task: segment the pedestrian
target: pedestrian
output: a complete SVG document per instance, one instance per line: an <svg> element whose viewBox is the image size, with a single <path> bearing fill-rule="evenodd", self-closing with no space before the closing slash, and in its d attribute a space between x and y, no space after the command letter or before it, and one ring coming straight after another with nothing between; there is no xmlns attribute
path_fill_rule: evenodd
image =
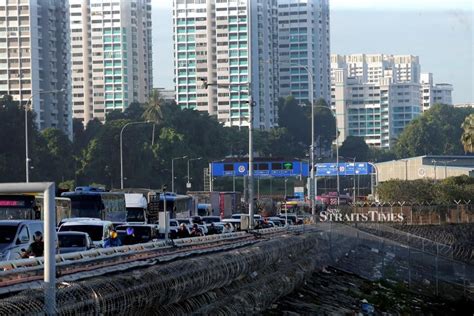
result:
<svg viewBox="0 0 474 316"><path fill-rule="evenodd" d="M109 237L105 239L104 244L104 248L107 248L121 246L122 244L120 240L116 231L114 230L112 230Z"/></svg>
<svg viewBox="0 0 474 316"><path fill-rule="evenodd" d="M135 244L137 243L136 238L134 232L134 228L132 227L127 227L126 232L126 234L123 238L123 244L126 245L130 245Z"/></svg>
<svg viewBox="0 0 474 316"><path fill-rule="evenodd" d="M196 223L195 225L194 223L191 233L191 237L196 237L203 236L203 234L201 230Z"/></svg>
<svg viewBox="0 0 474 316"><path fill-rule="evenodd" d="M26 250L22 249L21 257L24 258L28 258L31 256L36 257L40 257L44 256L44 245L43 236L41 232L37 230L34 234L34 242L30 244L28 248Z"/></svg>
<svg viewBox="0 0 474 316"><path fill-rule="evenodd" d="M222 233L224 234L227 233L232 233L232 229L229 223L226 223L224 226Z"/></svg>
<svg viewBox="0 0 474 316"><path fill-rule="evenodd" d="M181 223L177 233L177 237L180 238L189 238L190 236L190 235L185 223Z"/></svg>
<svg viewBox="0 0 474 316"><path fill-rule="evenodd" d="M217 234L219 233L217 229L214 224L215 223L211 223L208 229L208 235L212 235Z"/></svg>

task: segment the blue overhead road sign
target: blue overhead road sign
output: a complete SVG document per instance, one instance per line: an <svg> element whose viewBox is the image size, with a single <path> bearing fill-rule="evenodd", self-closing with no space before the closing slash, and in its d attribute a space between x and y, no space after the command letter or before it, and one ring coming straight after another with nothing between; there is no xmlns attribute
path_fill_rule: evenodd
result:
<svg viewBox="0 0 474 316"><path fill-rule="evenodd" d="M316 164L316 175L321 177L326 176L335 176L339 173L340 176L363 175L369 175L372 171L372 167L368 163L364 162L358 162L354 163L339 163L338 167L336 163L324 163Z"/></svg>

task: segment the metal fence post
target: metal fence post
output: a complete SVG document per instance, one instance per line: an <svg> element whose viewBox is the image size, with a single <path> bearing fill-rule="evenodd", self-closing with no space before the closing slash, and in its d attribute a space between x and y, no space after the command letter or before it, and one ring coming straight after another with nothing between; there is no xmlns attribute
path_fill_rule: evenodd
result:
<svg viewBox="0 0 474 316"><path fill-rule="evenodd" d="M407 233L407 237L408 255L408 287L411 288L411 252L410 241L410 237L409 233Z"/></svg>
<svg viewBox="0 0 474 316"><path fill-rule="evenodd" d="M384 240L382 240L382 252L381 250L382 256L382 278L385 278L385 253L384 249L385 243L384 245Z"/></svg>
<svg viewBox="0 0 474 316"><path fill-rule="evenodd" d="M468 298L467 297L467 293L466 276L466 263L463 263L463 289L464 297Z"/></svg>
<svg viewBox="0 0 474 316"><path fill-rule="evenodd" d="M439 290L438 286L439 286L438 269L438 261L439 249L439 245L440 244L436 243L436 249L435 266L435 270L436 276L435 274L436 280L436 284L435 295L438 296Z"/></svg>

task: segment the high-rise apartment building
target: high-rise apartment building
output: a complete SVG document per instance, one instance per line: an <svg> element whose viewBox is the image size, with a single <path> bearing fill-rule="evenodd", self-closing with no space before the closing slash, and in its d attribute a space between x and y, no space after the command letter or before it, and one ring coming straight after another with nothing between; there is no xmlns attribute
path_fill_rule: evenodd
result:
<svg viewBox="0 0 474 316"><path fill-rule="evenodd" d="M60 129L72 139L72 129L69 68L70 64L69 49L69 19L67 2L60 0L0 0L0 95L11 95L14 100L25 106L30 103L36 114L36 123L40 129L51 127Z"/></svg>
<svg viewBox="0 0 474 316"><path fill-rule="evenodd" d="M422 105L422 110L425 111L431 108L431 106L437 103L451 105L453 105L452 98L453 85L445 83L441 83L435 84L433 80L433 73L421 73Z"/></svg>
<svg viewBox="0 0 474 316"><path fill-rule="evenodd" d="M364 82L361 77L349 76L346 68L333 69L332 96L332 108L336 112L338 128L340 132L340 141L344 141L349 136L356 136L363 137L368 145L378 147L389 148L408 123L419 115L421 111L421 105L420 84L412 82L397 82L390 77L380 77L377 82Z"/></svg>
<svg viewBox="0 0 474 316"><path fill-rule="evenodd" d="M407 82L420 83L420 69L419 56L407 55L368 54L362 54L340 55L333 54L331 57L331 71L342 68L347 69L348 77L360 78L364 82L378 82L379 78L391 77L396 82Z"/></svg>
<svg viewBox="0 0 474 316"><path fill-rule="evenodd" d="M325 99L329 105L330 99L330 39L329 0L278 0L278 59L276 60L279 71L279 96L284 97L291 95L301 102L308 102L312 91L314 100L321 98ZM313 77L313 88L311 92L309 74Z"/></svg>
<svg viewBox="0 0 474 316"><path fill-rule="evenodd" d="M352 55L331 55L331 61L332 99L331 104L332 108L336 113L342 141L348 136L361 136L366 140L367 144L379 147L389 147L409 122L436 103L452 104L452 84L434 84L432 73L422 74L418 56L406 55L364 54L354 54Z"/></svg>
<svg viewBox="0 0 474 316"><path fill-rule="evenodd" d="M269 129L276 124L277 77L275 64L270 62L275 59L277 35L277 0L173 0L174 61L175 71L176 103L183 109L194 109L207 112L227 126L249 126L249 104L250 96L254 104L253 113L253 128Z"/></svg>
<svg viewBox="0 0 474 316"><path fill-rule="evenodd" d="M73 116L82 120L85 125L91 118L97 118L101 121L105 121L107 112L114 110L125 110L131 102L145 102L148 98L152 88L152 40L151 17L151 0L69 0L70 8L72 68Z"/></svg>

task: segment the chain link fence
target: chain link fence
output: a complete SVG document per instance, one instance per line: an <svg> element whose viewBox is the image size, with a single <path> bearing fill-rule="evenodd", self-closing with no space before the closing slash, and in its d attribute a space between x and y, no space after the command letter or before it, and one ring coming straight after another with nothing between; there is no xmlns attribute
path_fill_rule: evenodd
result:
<svg viewBox="0 0 474 316"><path fill-rule="evenodd" d="M345 271L353 273L372 280L385 279L397 285L428 294L445 296L454 300L464 297L474 299L474 266L467 261L458 260L458 255L454 247L411 234L382 223L359 223L355 224L321 223L322 231L318 238L327 242L332 265Z"/></svg>

